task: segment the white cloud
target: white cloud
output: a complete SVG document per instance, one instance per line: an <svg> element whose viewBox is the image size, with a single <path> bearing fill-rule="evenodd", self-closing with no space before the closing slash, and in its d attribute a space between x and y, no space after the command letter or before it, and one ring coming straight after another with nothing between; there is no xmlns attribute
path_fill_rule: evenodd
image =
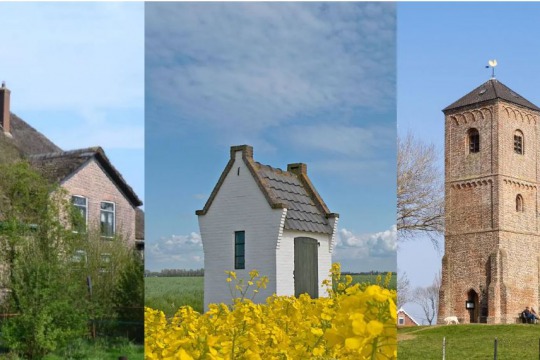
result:
<svg viewBox="0 0 540 360"><path fill-rule="evenodd" d="M339 230L337 236L337 241L332 260L348 265L346 267L353 271L363 271L376 269L381 270L391 270L396 267L396 225L382 232L363 234L356 234L344 228ZM148 269L177 268L200 268L204 266L204 260L201 237L199 233L192 232L187 235L172 235L168 237L163 237L146 245L146 265Z"/></svg>
<svg viewBox="0 0 540 360"><path fill-rule="evenodd" d="M389 229L381 232L364 234L356 234L344 228L339 230L337 236L337 242L334 257L335 261L346 260L356 260L361 261L368 258L383 258L396 257L396 248L397 229L395 225Z"/></svg>
<svg viewBox="0 0 540 360"><path fill-rule="evenodd" d="M183 120L222 129L251 134L304 117L338 108L345 113L358 108L378 110L393 106L395 95L395 8L393 4L370 4L334 3L330 4L284 3L217 3L193 4L151 3L146 6L147 44L148 94L156 103L170 105L177 109L178 116L171 120L177 124Z"/></svg>
<svg viewBox="0 0 540 360"><path fill-rule="evenodd" d="M193 232L187 235L172 235L168 237L163 237L148 244L145 253L146 263L146 267L150 269L175 268L200 268L204 266L202 243L200 234Z"/></svg>

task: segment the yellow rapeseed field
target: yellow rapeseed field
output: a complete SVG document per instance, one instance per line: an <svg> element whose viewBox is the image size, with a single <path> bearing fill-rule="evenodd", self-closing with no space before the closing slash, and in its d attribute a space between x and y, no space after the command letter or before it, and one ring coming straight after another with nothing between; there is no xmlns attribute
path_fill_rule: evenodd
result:
<svg viewBox="0 0 540 360"><path fill-rule="evenodd" d="M328 298L311 299L308 295L302 295L298 298L274 295L268 298L265 304L256 304L246 297L248 288L256 285L255 295L258 289L266 286L267 280L263 277L257 280L258 273L253 270L248 281L238 280L234 272L227 272L232 295L237 297L231 307L225 304L212 304L206 313L200 314L188 306L181 307L172 319L167 320L163 312L149 308L145 308L145 359L170 359L189 360L196 359L223 360L244 359L249 360L262 359L397 359L396 320L396 292L379 285L353 284L350 276L341 277L339 264L333 264L332 269L333 284L338 284L333 291L330 280L326 282L330 294Z"/></svg>

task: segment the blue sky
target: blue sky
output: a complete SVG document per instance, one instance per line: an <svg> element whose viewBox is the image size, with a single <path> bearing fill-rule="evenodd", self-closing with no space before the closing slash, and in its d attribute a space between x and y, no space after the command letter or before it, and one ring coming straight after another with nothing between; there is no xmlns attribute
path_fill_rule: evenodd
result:
<svg viewBox="0 0 540 360"><path fill-rule="evenodd" d="M540 61L540 32L537 25L540 14L540 3L467 3L399 3L397 7L398 29L398 133L404 135L410 130L418 137L435 144L439 151L441 169L443 165L444 141L444 118L442 109L491 78L491 69L485 68L489 59L497 59L496 78L516 92L535 104L540 105L540 73L537 68ZM428 286L441 268L442 252L436 252L428 239L420 239L398 244L398 268L400 272L406 272L413 286ZM415 319L421 321L424 317L420 309L409 303L405 308ZM445 248L441 238L441 249Z"/></svg>
<svg viewBox="0 0 540 360"><path fill-rule="evenodd" d="M354 271L395 270L395 183L396 135L395 92L395 5L381 3L146 3L146 180L147 184L146 267L152 270L167 268L199 268L203 266L203 254L195 210L202 209L227 162L231 145L248 144L253 145L255 161L284 169L288 163L307 162L309 176L331 211L340 213L338 244L333 261L340 261L344 269Z"/></svg>
<svg viewBox="0 0 540 360"><path fill-rule="evenodd" d="M101 145L112 162L144 202L144 5L140 3L13 3L0 2L0 10L2 17L2 47L0 59L0 77L11 91L11 110L63 149L67 150Z"/></svg>

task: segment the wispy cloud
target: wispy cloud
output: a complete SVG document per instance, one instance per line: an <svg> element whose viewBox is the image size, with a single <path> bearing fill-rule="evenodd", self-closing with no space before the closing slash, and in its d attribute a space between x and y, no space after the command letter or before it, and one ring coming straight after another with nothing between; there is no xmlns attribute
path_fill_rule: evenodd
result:
<svg viewBox="0 0 540 360"><path fill-rule="evenodd" d="M144 4L96 3L0 3L0 11L2 15L2 56L0 60L1 77L12 91L12 111L20 115L31 113L25 119L61 146L67 148L91 145L99 145L110 148L144 148L144 120L142 115L144 106ZM134 117L136 110L140 115Z"/></svg>
<svg viewBox="0 0 540 360"><path fill-rule="evenodd" d="M311 151L314 150L320 150L328 152L333 155L337 154L342 157L346 156L357 159L370 157L382 150L395 146L396 137L395 124L391 123L387 126L369 125L363 127L350 125L334 125L330 124L290 126L281 134L294 146L299 146Z"/></svg>
<svg viewBox="0 0 540 360"><path fill-rule="evenodd" d="M393 105L395 96L395 34L394 5L382 3L334 3L330 4L284 3L267 3L153 4L146 7L147 40L148 94L155 101L177 109L177 116L165 128L178 128L178 124L184 122L197 123L201 126L255 136L265 130L337 109L342 113L354 112L359 109L381 110ZM166 125L167 120L159 118L160 125Z"/></svg>

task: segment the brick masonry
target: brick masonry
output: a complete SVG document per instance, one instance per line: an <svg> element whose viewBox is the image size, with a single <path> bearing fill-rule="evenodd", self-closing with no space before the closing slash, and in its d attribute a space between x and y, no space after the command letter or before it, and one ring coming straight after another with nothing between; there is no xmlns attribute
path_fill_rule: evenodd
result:
<svg viewBox="0 0 540 360"><path fill-rule="evenodd" d="M526 305L539 309L540 241L538 212L540 172L538 141L540 112L499 99L489 101L445 111L445 219L446 223L445 252L442 263L442 281L439 303L438 323L443 323L444 317L456 315L462 323L480 322L495 323L513 323ZM472 128L477 129L480 135L480 152L470 154L468 132ZM524 140L524 154L514 152L514 133L521 130ZM519 194L523 199L523 211L517 211L516 200ZM466 301L473 301L474 310L466 310Z"/></svg>
<svg viewBox="0 0 540 360"><path fill-rule="evenodd" d="M127 241L130 247L134 247L135 237L135 221L136 211L122 192L108 176L107 174L94 158L72 175L61 184L64 189L71 195L78 195L88 198L88 226L99 231L100 225L100 206L102 201L111 202L115 203L115 209L116 233L122 235Z"/></svg>

